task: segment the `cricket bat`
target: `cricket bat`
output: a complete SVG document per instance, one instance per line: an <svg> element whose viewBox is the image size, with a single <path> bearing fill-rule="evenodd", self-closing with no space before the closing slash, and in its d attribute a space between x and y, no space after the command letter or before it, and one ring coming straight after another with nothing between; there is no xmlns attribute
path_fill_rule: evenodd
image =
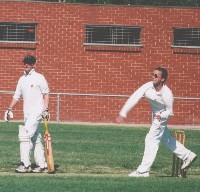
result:
<svg viewBox="0 0 200 192"><path fill-rule="evenodd" d="M48 173L50 174L54 174L55 172L54 160L53 155L52 145L51 140L51 136L48 129L47 119L45 117L44 122L45 130L44 137L45 147L46 157L47 163Z"/></svg>

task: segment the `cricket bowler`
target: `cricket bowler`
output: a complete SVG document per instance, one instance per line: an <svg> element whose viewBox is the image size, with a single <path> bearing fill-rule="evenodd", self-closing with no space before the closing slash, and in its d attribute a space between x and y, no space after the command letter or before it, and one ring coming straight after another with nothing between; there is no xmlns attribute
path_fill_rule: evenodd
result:
<svg viewBox="0 0 200 192"><path fill-rule="evenodd" d="M130 177L148 177L150 169L155 159L160 143L164 144L168 149L181 159L183 160L183 164L181 169L186 169L190 167L192 163L197 159L197 155L185 147L173 137L171 136L169 131L167 127L167 121L169 117L173 115L173 106L174 98L172 93L168 86L165 83L168 77L168 73L166 69L161 67L156 67L152 75L152 81L147 83L143 85L132 94L126 102L122 108L117 118L117 122L120 123L124 122L126 117L128 113L138 102L144 96L149 102L152 109L153 115L153 121L148 133L145 139L145 147L142 161L137 170L129 174Z"/></svg>
<svg viewBox="0 0 200 192"><path fill-rule="evenodd" d="M18 173L25 173L34 172L36 173L47 172L47 167L44 152L44 148L42 142L42 137L38 130L38 126L42 119L45 118L49 119L48 104L49 106L49 89L48 84L44 76L40 74L35 71L36 58L32 55L28 55L23 58L24 70L24 74L20 78L16 87L16 91L15 92L12 100L10 104L5 113L4 119L8 122L10 118L13 118L13 112L12 110L22 96L23 101L24 125L19 125L19 134L18 136L20 144L20 153L21 161L18 168L15 171ZM34 156L35 162L37 166L33 169L32 169L30 160L30 156L32 151L34 152Z"/></svg>

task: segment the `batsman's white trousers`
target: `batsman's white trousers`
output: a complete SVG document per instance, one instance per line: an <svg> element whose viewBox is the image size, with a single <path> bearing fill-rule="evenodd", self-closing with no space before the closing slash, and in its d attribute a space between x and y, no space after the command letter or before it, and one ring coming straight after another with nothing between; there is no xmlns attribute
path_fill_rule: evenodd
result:
<svg viewBox="0 0 200 192"><path fill-rule="evenodd" d="M137 170L142 173L144 172L148 172L150 169L155 159L160 143L162 143L171 151L177 155L180 159L185 160L189 155L190 152L192 152L185 147L173 137L171 135L167 127L167 125L166 121L164 121L160 124L161 123L157 121L159 120L154 120L151 127L150 128L149 132L146 136L145 141L145 148L143 157L142 161Z"/></svg>
<svg viewBox="0 0 200 192"><path fill-rule="evenodd" d="M25 119L25 126L20 125L19 128L19 132L20 150L21 162L23 162L24 163L26 167L30 165L31 164L30 159L31 152L34 151L34 157L36 164L42 168L44 168L46 164L45 159L44 152L44 148L42 142L42 137L40 133L38 131L38 126L41 120L41 117L40 119L36 116L29 116L29 117Z"/></svg>

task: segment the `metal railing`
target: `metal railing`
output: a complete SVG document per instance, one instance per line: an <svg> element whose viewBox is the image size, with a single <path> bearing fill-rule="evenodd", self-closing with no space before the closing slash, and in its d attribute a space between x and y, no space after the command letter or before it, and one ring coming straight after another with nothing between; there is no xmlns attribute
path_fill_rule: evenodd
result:
<svg viewBox="0 0 200 192"><path fill-rule="evenodd" d="M77 93L50 93L50 95L52 95L56 96L56 120L58 124L60 120L60 97L63 96L82 96L86 97L84 96L95 97L113 97L124 98L128 98L131 96L129 95L125 95L109 94L93 94ZM175 100L199 100L200 102L200 98L183 97L174 97ZM14 94L14 92L12 91L0 91L0 94Z"/></svg>

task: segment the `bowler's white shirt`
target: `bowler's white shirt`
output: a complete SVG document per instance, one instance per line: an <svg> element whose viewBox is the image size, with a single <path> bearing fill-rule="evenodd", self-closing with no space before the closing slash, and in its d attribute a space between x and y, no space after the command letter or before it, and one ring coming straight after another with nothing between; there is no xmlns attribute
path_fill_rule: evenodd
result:
<svg viewBox="0 0 200 192"><path fill-rule="evenodd" d="M170 89L164 83L162 90L159 92L157 92L153 85L153 82L149 82L145 84L144 84L131 95L123 107L120 112L120 116L125 117L127 117L127 113L135 106L142 97L145 97L149 102L151 106L153 113L160 113L161 117L161 118L166 119L170 116L174 115L173 114L173 104L174 98L172 93Z"/></svg>
<svg viewBox="0 0 200 192"><path fill-rule="evenodd" d="M24 115L26 116L31 114L34 115L41 115L43 110L44 110L44 102L43 95L49 93L49 89L48 84L44 76L34 71L36 70L32 69L28 74L24 73L24 75L19 79L14 96L12 97L18 101L21 98L19 97L23 97L23 105Z"/></svg>

